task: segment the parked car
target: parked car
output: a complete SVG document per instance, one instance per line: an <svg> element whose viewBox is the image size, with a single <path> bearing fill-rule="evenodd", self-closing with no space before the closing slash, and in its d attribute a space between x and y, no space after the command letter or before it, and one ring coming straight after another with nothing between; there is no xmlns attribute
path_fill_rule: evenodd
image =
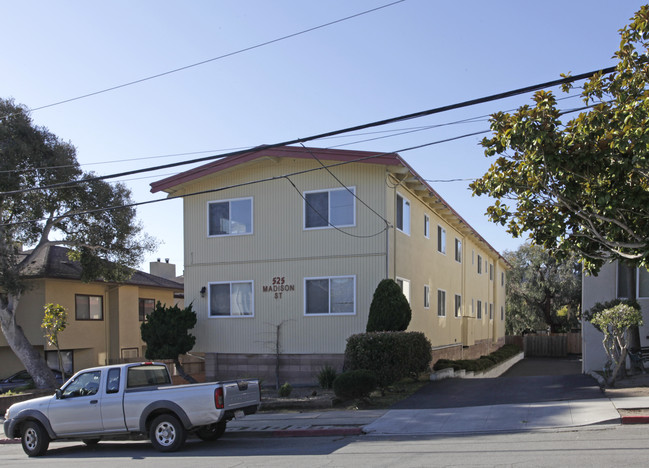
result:
<svg viewBox="0 0 649 468"><path fill-rule="evenodd" d="M155 448L163 452L175 451L182 447L188 434L192 433L206 441L216 440L224 433L227 421L245 414L254 414L261 403L259 381L255 379L180 385L173 385L166 364L147 362L96 367L79 371L54 395L16 403L10 407L5 414L4 431L8 438L21 438L24 451L29 456L44 455L51 440L67 439L81 440L88 445L94 445L102 439L137 439L148 437Z"/></svg>
<svg viewBox="0 0 649 468"><path fill-rule="evenodd" d="M33 380L30 374L26 370L22 370L4 379L0 380L0 393L4 393L17 388L33 385ZM59 387L64 383L63 377L61 372L57 370L51 369L54 374L57 384Z"/></svg>

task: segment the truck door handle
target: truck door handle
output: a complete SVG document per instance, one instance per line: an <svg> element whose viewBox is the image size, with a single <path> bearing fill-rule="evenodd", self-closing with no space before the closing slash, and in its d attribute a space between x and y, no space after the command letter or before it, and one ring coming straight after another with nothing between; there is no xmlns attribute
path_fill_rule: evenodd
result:
<svg viewBox="0 0 649 468"><path fill-rule="evenodd" d="M98 400L92 400L91 399L90 404L97 404L98 402Z"/></svg>

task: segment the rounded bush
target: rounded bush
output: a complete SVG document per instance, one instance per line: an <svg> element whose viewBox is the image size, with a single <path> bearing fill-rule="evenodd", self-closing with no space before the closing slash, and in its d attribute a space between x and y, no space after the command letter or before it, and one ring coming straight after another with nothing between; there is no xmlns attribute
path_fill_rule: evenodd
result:
<svg viewBox="0 0 649 468"><path fill-rule="evenodd" d="M377 388L377 379L374 373L368 370L353 370L341 374L337 376L333 383L333 388L336 396L341 399L346 400L352 399L365 398L369 396L371 392Z"/></svg>
<svg viewBox="0 0 649 468"><path fill-rule="evenodd" d="M278 395L281 397L289 397L292 391L292 386L287 382L280 387L278 391Z"/></svg>

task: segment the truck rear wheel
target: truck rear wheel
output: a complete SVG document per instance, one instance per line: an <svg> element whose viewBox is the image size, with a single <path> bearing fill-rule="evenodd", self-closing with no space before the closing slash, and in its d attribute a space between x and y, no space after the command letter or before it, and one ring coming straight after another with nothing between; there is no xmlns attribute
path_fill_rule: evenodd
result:
<svg viewBox="0 0 649 468"><path fill-rule="evenodd" d="M187 433L179 420L175 416L168 414L163 414L155 418L152 422L150 428L150 439L155 449L161 452L172 452L181 448L185 441Z"/></svg>
<svg viewBox="0 0 649 468"><path fill-rule="evenodd" d="M212 441L216 440L221 437L224 433L226 429L226 421L221 421L207 426L202 426L197 429L196 434L201 440L206 441Z"/></svg>
<svg viewBox="0 0 649 468"><path fill-rule="evenodd" d="M41 456L46 452L49 446L50 438L43 426L38 421L28 421L23 426L21 432L22 432L21 441L24 452L31 457Z"/></svg>

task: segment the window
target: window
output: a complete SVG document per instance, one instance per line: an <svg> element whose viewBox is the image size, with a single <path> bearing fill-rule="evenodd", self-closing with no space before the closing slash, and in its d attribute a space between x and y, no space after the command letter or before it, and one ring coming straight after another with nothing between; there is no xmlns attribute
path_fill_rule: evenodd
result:
<svg viewBox="0 0 649 468"><path fill-rule="evenodd" d="M222 236L252 234L253 230L252 213L252 198L246 198L244 199L235 199L208 203L208 236Z"/></svg>
<svg viewBox="0 0 649 468"><path fill-rule="evenodd" d="M649 272L644 268L637 269L638 283L637 291L638 291L637 298L649 298Z"/></svg>
<svg viewBox="0 0 649 468"><path fill-rule="evenodd" d="M120 368L113 368L109 369L107 377L106 392L108 394L119 393L120 375Z"/></svg>
<svg viewBox="0 0 649 468"><path fill-rule="evenodd" d="M462 262L462 243L460 239L455 238L455 260L460 263Z"/></svg>
<svg viewBox="0 0 649 468"><path fill-rule="evenodd" d="M240 282L222 282L209 284L209 317L252 317L254 314L253 281L242 281Z"/></svg>
<svg viewBox="0 0 649 468"><path fill-rule="evenodd" d="M489 303L489 320L492 320L493 318L493 303Z"/></svg>
<svg viewBox="0 0 649 468"><path fill-rule="evenodd" d="M503 272L501 272L501 286L504 286L505 282L505 273Z"/></svg>
<svg viewBox="0 0 649 468"><path fill-rule="evenodd" d="M477 258L477 272L478 274L482 274L482 259L481 255L478 255Z"/></svg>
<svg viewBox="0 0 649 468"><path fill-rule="evenodd" d="M62 398L69 398L89 396L95 395L99 389L101 371L91 371L80 374L66 386L62 393Z"/></svg>
<svg viewBox="0 0 649 468"><path fill-rule="evenodd" d="M446 315L445 307L446 305L446 292L442 290L438 290L437 298L438 306L438 316L443 317L447 316Z"/></svg>
<svg viewBox="0 0 649 468"><path fill-rule="evenodd" d="M351 276L343 277L313 278L305 278L305 315L316 315L355 314L355 277Z"/></svg>
<svg viewBox="0 0 649 468"><path fill-rule="evenodd" d="M446 254L446 230L440 226L438 224L438 247L437 245L438 252Z"/></svg>
<svg viewBox="0 0 649 468"><path fill-rule="evenodd" d="M635 270L634 268L618 263L617 272L617 298L631 298L632 294L632 287L634 281L635 281L633 277Z"/></svg>
<svg viewBox="0 0 649 468"><path fill-rule="evenodd" d="M481 300L477 300L477 319L481 319L482 317L482 302Z"/></svg>
<svg viewBox="0 0 649 468"><path fill-rule="evenodd" d="M103 296L79 295L75 295L75 316L76 320L103 320Z"/></svg>
<svg viewBox="0 0 649 468"><path fill-rule="evenodd" d="M494 275L493 264L489 264L489 277L490 281L493 281L494 277Z"/></svg>
<svg viewBox="0 0 649 468"><path fill-rule="evenodd" d="M500 316L502 322L504 319L504 306L501 306L500 311Z"/></svg>
<svg viewBox="0 0 649 468"><path fill-rule="evenodd" d="M73 351L69 350L61 350L60 354L63 366L63 370L68 377L74 373L73 356ZM59 366L59 355L57 351L45 351L45 357L47 364L49 368L57 370L61 370Z"/></svg>
<svg viewBox="0 0 649 468"><path fill-rule="evenodd" d="M146 316L152 313L154 309L155 305L154 299L147 299L139 298L139 310L138 315L141 322L146 320Z"/></svg>
<svg viewBox="0 0 649 468"><path fill-rule="evenodd" d="M476 264L475 263L475 252L476 251L472 250L472 265Z"/></svg>
<svg viewBox="0 0 649 468"><path fill-rule="evenodd" d="M308 229L325 228L333 226L340 227L355 226L355 188L341 188L321 191L304 192L304 228Z"/></svg>
<svg viewBox="0 0 649 468"><path fill-rule="evenodd" d="M428 215L424 215L424 235L427 239L428 238L430 237L430 220Z"/></svg>
<svg viewBox="0 0 649 468"><path fill-rule="evenodd" d="M396 221L397 229L408 235L410 234L410 202L406 199L401 196L402 195L397 194L397 206Z"/></svg>
<svg viewBox="0 0 649 468"><path fill-rule="evenodd" d="M461 308L462 306L461 295L456 294L455 297L455 304L454 311L455 317L461 317Z"/></svg>
<svg viewBox="0 0 649 468"><path fill-rule="evenodd" d="M430 289L428 285L424 285L424 308L428 309L430 306Z"/></svg>
<svg viewBox="0 0 649 468"><path fill-rule="evenodd" d="M399 278L397 278L396 281L400 288L401 288L402 292L410 304L410 281L405 279Z"/></svg>

